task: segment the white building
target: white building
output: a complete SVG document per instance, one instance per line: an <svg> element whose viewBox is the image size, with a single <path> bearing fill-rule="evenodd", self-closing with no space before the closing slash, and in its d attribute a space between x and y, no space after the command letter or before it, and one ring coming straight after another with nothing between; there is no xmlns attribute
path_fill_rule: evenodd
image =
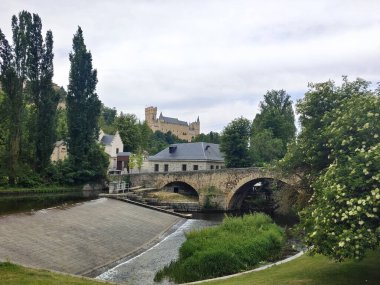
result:
<svg viewBox="0 0 380 285"><path fill-rule="evenodd" d="M155 155L149 157L149 167L151 172L167 172L186 171L209 170L216 170L224 167L224 159L218 144L199 142L194 143L187 143L173 144Z"/></svg>
<svg viewBox="0 0 380 285"><path fill-rule="evenodd" d="M110 135L106 134L101 130L100 129L99 138L99 142L105 146L105 151L108 155L109 153L110 159L109 170L116 170L117 168L117 155L119 152L123 152L123 143L120 136L118 130L114 135Z"/></svg>

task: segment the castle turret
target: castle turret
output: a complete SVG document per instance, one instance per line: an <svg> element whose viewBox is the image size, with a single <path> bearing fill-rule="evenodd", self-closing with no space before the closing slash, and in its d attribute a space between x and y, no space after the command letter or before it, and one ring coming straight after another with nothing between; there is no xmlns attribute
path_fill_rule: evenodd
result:
<svg viewBox="0 0 380 285"><path fill-rule="evenodd" d="M156 120L157 118L157 107L153 107L151 106L146 108L145 109L145 120L150 127Z"/></svg>

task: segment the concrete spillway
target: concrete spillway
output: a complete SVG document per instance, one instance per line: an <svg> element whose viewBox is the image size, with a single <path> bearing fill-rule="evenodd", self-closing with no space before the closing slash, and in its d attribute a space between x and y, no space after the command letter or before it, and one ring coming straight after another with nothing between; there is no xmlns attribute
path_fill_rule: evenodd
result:
<svg viewBox="0 0 380 285"><path fill-rule="evenodd" d="M17 214L0 217L0 260L7 260L24 265L83 275L91 275L94 270L107 266L146 247L161 236L173 225L181 220L181 218L111 199L102 198L100 199L65 207L52 208L31 213Z"/></svg>

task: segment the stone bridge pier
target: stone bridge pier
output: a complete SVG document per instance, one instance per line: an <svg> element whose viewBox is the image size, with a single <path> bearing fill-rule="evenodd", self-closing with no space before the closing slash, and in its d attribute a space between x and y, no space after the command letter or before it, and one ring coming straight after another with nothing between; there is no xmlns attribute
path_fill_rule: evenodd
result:
<svg viewBox="0 0 380 285"><path fill-rule="evenodd" d="M292 185L297 181L297 177L286 177L282 176L277 172L268 169L260 168L250 168L226 169L217 170L199 171L155 173L130 174L130 180L131 186L139 186L150 187L160 189L166 189L173 185L178 185L196 192L199 198L201 208L227 211L241 208L241 204L245 197L248 190L252 188L256 183L265 180L269 180L280 181L286 184Z"/></svg>

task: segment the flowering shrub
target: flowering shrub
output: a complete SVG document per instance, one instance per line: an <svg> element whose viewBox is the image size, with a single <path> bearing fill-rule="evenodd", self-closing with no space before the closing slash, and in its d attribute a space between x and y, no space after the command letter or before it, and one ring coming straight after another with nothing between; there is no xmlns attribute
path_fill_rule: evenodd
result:
<svg viewBox="0 0 380 285"><path fill-rule="evenodd" d="M330 151L329 158L332 162L313 185L315 191L310 206L305 212L303 216L307 236L306 241L309 246L313 246L312 252L324 254L340 261L346 258L362 259L367 248L374 249L379 246L380 236L379 214L380 206L380 97L370 93L366 95L354 96L344 101L340 108L326 114L323 119L326 122L330 122L323 131L324 136L328 138L327 147Z"/></svg>

